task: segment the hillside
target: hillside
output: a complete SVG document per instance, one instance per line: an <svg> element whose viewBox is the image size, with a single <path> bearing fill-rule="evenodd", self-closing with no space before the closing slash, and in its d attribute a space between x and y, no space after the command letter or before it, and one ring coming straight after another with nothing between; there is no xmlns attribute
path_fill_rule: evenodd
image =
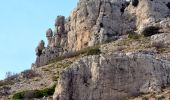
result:
<svg viewBox="0 0 170 100"><path fill-rule="evenodd" d="M59 100L170 100L170 48L170 0L132 0L128 1L124 0L79 0L77 6L68 18L61 16L57 16L54 30L50 28L46 31L46 35L48 42L46 48L43 40L40 41L35 51L37 56L35 63L33 63L31 69L22 72L16 75L8 77L7 79L0 81L0 96L2 100L6 98L12 99Z"/></svg>

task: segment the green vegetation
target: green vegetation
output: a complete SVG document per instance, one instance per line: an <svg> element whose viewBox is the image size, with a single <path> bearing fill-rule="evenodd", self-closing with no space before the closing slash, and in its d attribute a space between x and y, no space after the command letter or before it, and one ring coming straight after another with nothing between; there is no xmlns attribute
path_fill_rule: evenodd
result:
<svg viewBox="0 0 170 100"><path fill-rule="evenodd" d="M59 77L59 75L55 75L57 76L52 76L52 80L54 81L58 81Z"/></svg>
<svg viewBox="0 0 170 100"><path fill-rule="evenodd" d="M13 85L14 83L14 81L12 80L0 80L0 87L3 86L9 85Z"/></svg>
<svg viewBox="0 0 170 100"><path fill-rule="evenodd" d="M43 71L47 71L47 72L51 70L47 68L42 68Z"/></svg>
<svg viewBox="0 0 170 100"><path fill-rule="evenodd" d="M53 73L52 78L53 81L57 82L59 78L61 72L70 65L72 64L72 61L66 60L62 60L64 61L54 63L48 66L49 70L50 68L52 71L50 72ZM53 70L51 69L55 69L57 70Z"/></svg>
<svg viewBox="0 0 170 100"><path fill-rule="evenodd" d="M56 63L56 67L59 68L63 68L63 69L67 67L73 63L70 61L62 61L64 62L60 62Z"/></svg>
<svg viewBox="0 0 170 100"><path fill-rule="evenodd" d="M70 52L62 56L58 57L53 60L50 61L49 64L52 63L64 60L64 59L69 58L76 57L82 55L97 55L101 53L99 48L101 47L98 45L96 45L96 46L84 48L84 49L74 52Z"/></svg>
<svg viewBox="0 0 170 100"><path fill-rule="evenodd" d="M6 74L6 78L4 80L0 80L0 87L3 86L9 85L13 85L15 83L20 81L22 79L19 78L19 74L12 74L11 72L7 72ZM29 79L33 78L39 75L36 73L34 72L36 71L31 70L25 70L21 72L22 78Z"/></svg>
<svg viewBox="0 0 170 100"><path fill-rule="evenodd" d="M149 100L149 98L147 97L143 97L142 100Z"/></svg>
<svg viewBox="0 0 170 100"><path fill-rule="evenodd" d="M141 36L139 39L131 39L129 38L123 39L119 41L117 41L113 43L114 47L121 47L124 49L122 50L126 52L137 51L144 50L151 47L150 40L150 38L144 37Z"/></svg>
<svg viewBox="0 0 170 100"><path fill-rule="evenodd" d="M45 95L45 97L53 95L55 90L56 85L51 86L53 87L42 89L44 90L30 90L19 92L14 94L12 98L14 99L12 100L25 99L40 98L44 97Z"/></svg>
<svg viewBox="0 0 170 100"><path fill-rule="evenodd" d="M128 34L128 38L131 39L136 39L134 40L141 38L139 37L143 37L142 36L138 34L133 31L130 31L126 34Z"/></svg>
<svg viewBox="0 0 170 100"><path fill-rule="evenodd" d="M6 83L5 82L1 80L0 83L0 87L6 85Z"/></svg>
<svg viewBox="0 0 170 100"><path fill-rule="evenodd" d="M158 97L158 99L156 100L165 100L165 96L162 96Z"/></svg>
<svg viewBox="0 0 170 100"><path fill-rule="evenodd" d="M100 49L98 49L100 48L96 46L96 47L91 48L86 51L86 55L97 55L101 53Z"/></svg>

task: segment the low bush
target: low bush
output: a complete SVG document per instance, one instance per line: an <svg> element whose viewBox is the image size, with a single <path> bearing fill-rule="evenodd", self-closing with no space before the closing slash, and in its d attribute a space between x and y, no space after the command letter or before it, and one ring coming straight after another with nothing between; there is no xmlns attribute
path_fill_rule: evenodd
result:
<svg viewBox="0 0 170 100"><path fill-rule="evenodd" d="M60 76L52 76L52 80L54 81L58 81L59 77Z"/></svg>
<svg viewBox="0 0 170 100"><path fill-rule="evenodd" d="M9 85L13 85L15 82L15 80L11 80L7 79L9 80L0 80L0 87L3 86Z"/></svg>
<svg viewBox="0 0 170 100"><path fill-rule="evenodd" d="M129 31L128 33L127 31L128 37L128 38L133 39L140 39L138 38L142 37L133 31Z"/></svg>
<svg viewBox="0 0 170 100"><path fill-rule="evenodd" d="M21 72L22 77L24 78L28 78L28 79L38 76L38 75L35 71L31 70L23 70L25 71Z"/></svg>
<svg viewBox="0 0 170 100"><path fill-rule="evenodd" d="M4 81L0 80L0 87L6 85L6 83Z"/></svg>
<svg viewBox="0 0 170 100"><path fill-rule="evenodd" d="M55 88L56 85L51 86L53 87L42 89L44 90L29 90L16 93L13 95L13 100L24 99L40 98L41 98L45 96L45 97L50 96L54 94Z"/></svg>
<svg viewBox="0 0 170 100"><path fill-rule="evenodd" d="M165 96L162 96L158 97L158 99L156 100L165 100Z"/></svg>
<svg viewBox="0 0 170 100"><path fill-rule="evenodd" d="M101 53L100 49L97 47L93 47L95 48L92 48L88 50L87 51L87 55L97 55Z"/></svg>
<svg viewBox="0 0 170 100"><path fill-rule="evenodd" d="M149 100L149 98L147 97L143 97L142 100Z"/></svg>
<svg viewBox="0 0 170 100"><path fill-rule="evenodd" d="M89 47L85 48L78 51L72 52L67 53L62 56L58 57L57 57L53 60L52 60L48 63L51 63L63 60L67 58L70 58L75 57L81 55L96 55L101 53L100 50L100 46L99 45L95 45L97 46Z"/></svg>

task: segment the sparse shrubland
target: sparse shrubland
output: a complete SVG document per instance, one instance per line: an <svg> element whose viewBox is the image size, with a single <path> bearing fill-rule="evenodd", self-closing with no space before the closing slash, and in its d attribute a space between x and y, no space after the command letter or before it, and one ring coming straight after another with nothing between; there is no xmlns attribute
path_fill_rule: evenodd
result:
<svg viewBox="0 0 170 100"><path fill-rule="evenodd" d="M74 57L82 55L96 55L101 53L100 50L100 46L99 45L95 45L97 46L89 47L85 48L78 51L72 52L70 52L58 57L53 60L50 61L49 64L52 63L59 61L61 61L65 59Z"/></svg>
<svg viewBox="0 0 170 100"><path fill-rule="evenodd" d="M44 97L45 95L45 97L53 95L54 91L55 91L55 87L56 85L51 86L53 87L43 89L41 90L28 90L20 92L14 94L12 98L14 100L25 99L40 98Z"/></svg>
<svg viewBox="0 0 170 100"><path fill-rule="evenodd" d="M133 31L128 31L130 32L127 32L129 40L130 39L136 39L134 40L141 38L143 36L141 35L140 35Z"/></svg>

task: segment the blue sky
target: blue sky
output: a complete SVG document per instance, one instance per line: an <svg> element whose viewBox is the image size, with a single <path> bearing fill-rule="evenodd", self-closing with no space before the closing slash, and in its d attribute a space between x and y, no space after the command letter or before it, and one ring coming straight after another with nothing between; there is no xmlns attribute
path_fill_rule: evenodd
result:
<svg viewBox="0 0 170 100"><path fill-rule="evenodd" d="M0 79L2 79L5 77L5 73L9 71L12 72L16 73L26 69L29 69L31 66L31 62L32 64L35 60L36 56L35 55L35 48L40 40L46 40L45 35L45 33L48 28L53 28L54 30L54 23L57 16L58 15L60 15L69 16L71 12L76 6L78 0L0 0Z"/></svg>

